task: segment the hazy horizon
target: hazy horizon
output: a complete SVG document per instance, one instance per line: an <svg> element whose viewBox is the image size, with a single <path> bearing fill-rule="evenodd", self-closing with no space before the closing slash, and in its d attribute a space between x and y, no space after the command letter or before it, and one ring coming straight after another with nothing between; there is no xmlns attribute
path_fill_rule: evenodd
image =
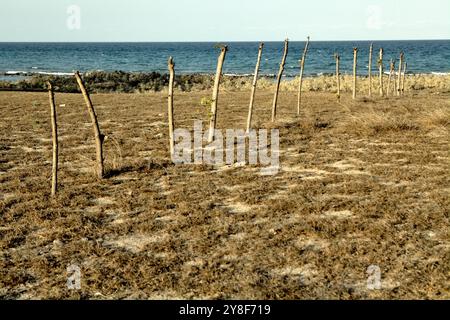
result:
<svg viewBox="0 0 450 320"><path fill-rule="evenodd" d="M284 38L279 40L215 40L193 41L186 40L180 41L124 41L120 40L112 41L0 41L0 43L220 43L224 42L229 43L258 43L262 42L266 43L277 42L283 42ZM338 40L318 40L310 39L311 41L318 42L381 42L388 42L427 41L450 41L450 38L446 39L442 38L435 39L394 39L384 40L360 39ZM307 39L301 40L293 40L289 39L290 42L305 42Z"/></svg>

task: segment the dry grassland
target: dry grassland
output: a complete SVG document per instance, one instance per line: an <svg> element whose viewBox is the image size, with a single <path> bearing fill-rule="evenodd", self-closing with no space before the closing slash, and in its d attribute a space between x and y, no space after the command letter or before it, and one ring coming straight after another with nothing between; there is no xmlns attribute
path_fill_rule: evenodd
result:
<svg viewBox="0 0 450 320"><path fill-rule="evenodd" d="M60 94L56 95L60 138L60 188L57 200L50 200L51 162L51 128L47 93L0 93L0 297L8 299L112 299L132 298L143 299L299 299L450 298L450 160L449 156L450 94L425 89L399 98L361 98L353 102L346 95L339 104L332 93L310 92L304 93L302 114L296 117L296 94L282 89L279 102L279 121L274 125L269 122L272 90L261 89L256 96L254 128L280 128L281 172L274 176L260 176L258 167L216 167L171 164L168 151L167 102L164 92L141 94L92 94L102 131L108 135L104 150L109 178L97 182L93 169L95 154L91 124L81 94ZM218 128L245 128L249 91L222 90L219 103ZM177 128L192 128L196 119L207 120L208 110L199 103L210 91L175 93L175 120ZM71 264L80 265L82 290L67 290L67 266ZM382 290L367 290L367 270L371 264L381 268Z"/></svg>

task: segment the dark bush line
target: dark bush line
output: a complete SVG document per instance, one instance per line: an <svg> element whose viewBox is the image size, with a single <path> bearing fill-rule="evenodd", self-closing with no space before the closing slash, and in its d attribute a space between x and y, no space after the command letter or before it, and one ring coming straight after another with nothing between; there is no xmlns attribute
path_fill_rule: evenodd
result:
<svg viewBox="0 0 450 320"><path fill-rule="evenodd" d="M155 91L161 91L164 87L168 86L169 76L166 74L161 74L156 72L146 73L133 73L118 71L113 72L93 72L85 73L83 76L87 89L93 93L105 93L116 92L125 93ZM74 77L64 76L33 75L31 78L12 83L4 81L0 81L0 91L46 91L46 81L49 80L53 83L56 92L72 93L76 93L80 92ZM175 84L176 88L182 91L191 91L194 87L199 90L212 88L213 82L213 77L209 75L195 74L189 75L177 75L175 79Z"/></svg>

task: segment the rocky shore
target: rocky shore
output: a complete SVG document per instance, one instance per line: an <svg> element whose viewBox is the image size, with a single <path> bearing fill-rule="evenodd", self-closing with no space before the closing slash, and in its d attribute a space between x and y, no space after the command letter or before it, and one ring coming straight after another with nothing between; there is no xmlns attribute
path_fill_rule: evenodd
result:
<svg viewBox="0 0 450 320"><path fill-rule="evenodd" d="M87 89L92 93L134 93L157 92L165 90L168 85L169 75L155 72L147 73L135 73L119 71L110 72L96 71L83 74ZM67 74L59 75L35 74L14 82L10 81L0 81L0 91L46 91L46 81L50 80L54 85L56 92L73 93L79 92L75 78ZM408 74L405 83L405 91L416 91L427 90L441 92L450 92L450 75L416 74ZM175 89L184 92L208 90L214 86L214 76L205 74L187 74L185 75L177 75L175 79ZM328 74L304 79L303 88L306 91L336 92L336 76ZM252 83L252 76L224 75L220 86L226 90L249 90ZM298 87L298 78L285 78L281 85L281 91L296 91ZM348 75L341 75L341 92L348 92L352 91L352 77ZM268 89L274 86L273 77L263 76L258 80L258 88ZM366 92L369 84L367 76L360 76L358 83L358 91ZM378 86L378 79L374 79L372 85L375 90ZM389 76L385 75L385 86L386 88Z"/></svg>

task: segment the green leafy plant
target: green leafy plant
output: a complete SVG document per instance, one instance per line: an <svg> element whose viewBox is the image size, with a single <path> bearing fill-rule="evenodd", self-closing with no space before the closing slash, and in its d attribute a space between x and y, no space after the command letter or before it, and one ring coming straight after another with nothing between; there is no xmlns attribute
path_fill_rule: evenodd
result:
<svg viewBox="0 0 450 320"><path fill-rule="evenodd" d="M212 103L212 99L207 97L203 97L200 102L200 104L201 106L206 108L206 110L209 120L212 116L211 107Z"/></svg>

